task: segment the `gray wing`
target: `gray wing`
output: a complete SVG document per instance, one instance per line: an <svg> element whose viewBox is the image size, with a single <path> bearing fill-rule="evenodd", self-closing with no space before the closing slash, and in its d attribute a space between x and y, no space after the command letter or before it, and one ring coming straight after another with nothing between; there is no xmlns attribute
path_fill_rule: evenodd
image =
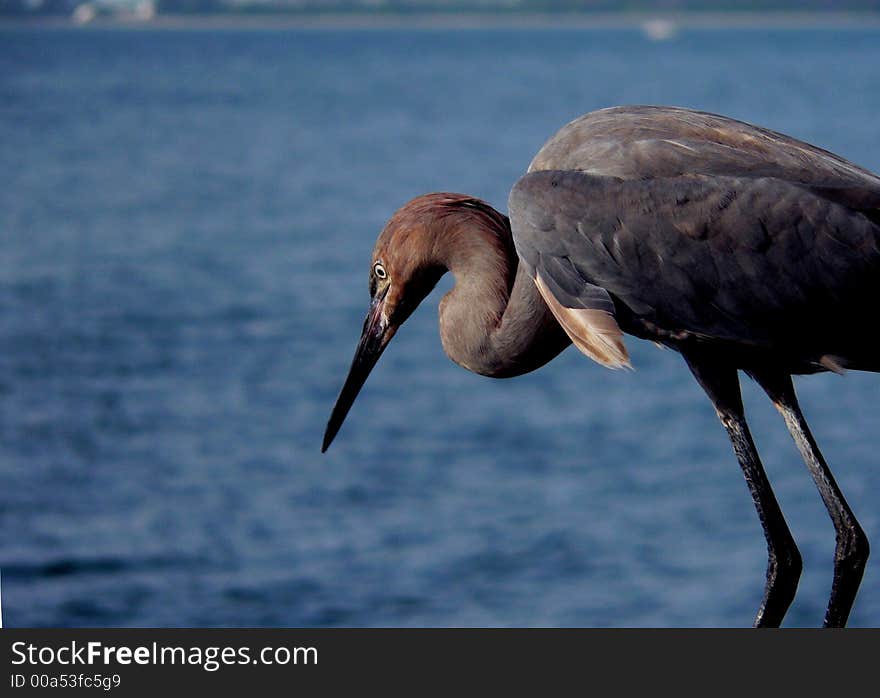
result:
<svg viewBox="0 0 880 698"><path fill-rule="evenodd" d="M880 296L880 188L804 185L767 177L686 175L634 181L570 171L540 171L525 175L514 186L508 204L516 250L550 305L608 313L612 319L623 312L649 335L677 338L693 335L754 345L811 344L842 347L853 323L867 315L876 316L875 300ZM562 324L569 334L590 331Z"/></svg>
<svg viewBox="0 0 880 698"><path fill-rule="evenodd" d="M649 106L625 106L599 110L580 117L561 129L541 148L529 167L529 172L545 170L575 170L627 179L671 177L689 174L699 174L758 178L767 177L826 187L880 190L880 177L830 152L780 133L715 114L673 107Z"/></svg>

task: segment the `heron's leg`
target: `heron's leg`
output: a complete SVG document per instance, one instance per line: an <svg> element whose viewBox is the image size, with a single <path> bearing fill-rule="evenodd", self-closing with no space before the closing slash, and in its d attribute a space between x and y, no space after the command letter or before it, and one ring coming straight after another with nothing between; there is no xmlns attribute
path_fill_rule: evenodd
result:
<svg viewBox="0 0 880 698"><path fill-rule="evenodd" d="M727 431L744 474L763 528L768 548L767 578L763 600L754 621L755 627L778 627L794 598L802 569L801 557L772 489L757 452L745 418L736 368L703 361L690 355L686 357L690 369L713 403L720 420Z"/></svg>
<svg viewBox="0 0 880 698"><path fill-rule="evenodd" d="M836 541L832 589L824 621L825 627L843 627L846 623L860 584L869 554L869 544L866 536L840 490L814 439L799 406L790 375L781 373L768 375L755 371L754 376L780 411L810 471L835 527Z"/></svg>

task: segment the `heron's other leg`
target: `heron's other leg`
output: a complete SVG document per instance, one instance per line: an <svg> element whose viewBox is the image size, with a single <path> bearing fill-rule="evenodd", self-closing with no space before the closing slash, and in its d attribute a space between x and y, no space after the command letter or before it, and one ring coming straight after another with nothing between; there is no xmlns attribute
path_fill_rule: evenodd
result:
<svg viewBox="0 0 880 698"><path fill-rule="evenodd" d="M727 431L744 474L763 528L768 548L767 578L763 600L754 621L755 627L779 627L795 595L802 568L802 560L762 465L745 418L737 371L734 367L719 365L690 356L686 357L690 369L713 403L720 420Z"/></svg>
<svg viewBox="0 0 880 698"><path fill-rule="evenodd" d="M869 544L866 536L847 503L820 451L800 409L790 375L781 373L767 374L755 371L754 376L780 411L810 471L835 527L836 541L832 589L824 621L825 627L843 627L846 623L860 584L869 554Z"/></svg>

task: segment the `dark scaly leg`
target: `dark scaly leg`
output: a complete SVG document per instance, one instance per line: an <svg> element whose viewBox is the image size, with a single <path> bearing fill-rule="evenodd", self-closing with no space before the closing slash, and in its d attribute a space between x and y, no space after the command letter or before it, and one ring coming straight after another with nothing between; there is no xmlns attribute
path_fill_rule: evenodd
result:
<svg viewBox="0 0 880 698"><path fill-rule="evenodd" d="M801 557L766 475L753 441L745 418L737 371L734 367L715 363L701 358L686 355L686 359L693 374L713 403L720 420L727 431L744 474L763 528L768 548L767 578L763 600L754 621L755 627L778 627L794 598L802 569Z"/></svg>
<svg viewBox="0 0 880 698"><path fill-rule="evenodd" d="M781 413L792 436L808 467L835 527L836 541L832 589L824 621L825 627L843 627L846 623L860 584L869 554L869 544L866 536L847 503L820 451L800 409L790 375L783 373L755 372L754 377L764 389Z"/></svg>

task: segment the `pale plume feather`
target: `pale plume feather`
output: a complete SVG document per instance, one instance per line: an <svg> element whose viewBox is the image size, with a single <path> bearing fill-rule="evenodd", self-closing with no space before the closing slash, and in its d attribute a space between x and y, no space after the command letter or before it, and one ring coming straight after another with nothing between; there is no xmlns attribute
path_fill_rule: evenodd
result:
<svg viewBox="0 0 880 698"><path fill-rule="evenodd" d="M613 315L607 311L594 309L577 309L564 307L549 290L539 274L535 275L535 283L541 295L554 316L577 348L585 355L604 366L614 369L625 368L632 368L628 353L623 341L623 334Z"/></svg>

